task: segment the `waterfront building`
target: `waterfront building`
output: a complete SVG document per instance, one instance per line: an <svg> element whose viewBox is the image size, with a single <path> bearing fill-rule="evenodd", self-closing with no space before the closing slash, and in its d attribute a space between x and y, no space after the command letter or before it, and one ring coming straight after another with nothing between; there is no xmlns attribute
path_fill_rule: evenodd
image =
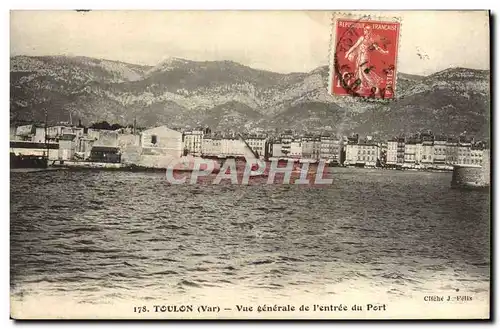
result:
<svg viewBox="0 0 500 329"><path fill-rule="evenodd" d="M13 138L11 135L11 140L29 141L37 143L45 143L45 127L36 126L34 123L30 125L24 125L16 127Z"/></svg>
<svg viewBox="0 0 500 329"><path fill-rule="evenodd" d="M380 142L379 144L378 142L379 148L379 152L380 156L379 157L379 161L381 166L385 166L387 159L387 146L388 148L387 142Z"/></svg>
<svg viewBox="0 0 500 329"><path fill-rule="evenodd" d="M202 143L204 136L204 130L202 129L195 129L197 130L193 130L184 132L183 137L184 147L185 153L190 154L194 156L201 156L202 152Z"/></svg>
<svg viewBox="0 0 500 329"><path fill-rule="evenodd" d="M65 127L66 126L58 125L54 125L56 126L51 126L47 127L47 139L53 140L57 140L63 134L63 130Z"/></svg>
<svg viewBox="0 0 500 329"><path fill-rule="evenodd" d="M285 132L280 135L281 145L281 152L285 157L290 156L291 150L291 144L294 138L293 137L293 132L290 130L286 130Z"/></svg>
<svg viewBox="0 0 500 329"><path fill-rule="evenodd" d="M449 137L446 143L446 158L445 163L448 165L453 165L458 164L458 139L457 139L453 137Z"/></svg>
<svg viewBox="0 0 500 329"><path fill-rule="evenodd" d="M307 134L303 136L294 136L292 131L288 130L281 134L275 133L270 139L264 134L243 135L246 143L234 134L225 136L202 129L189 130L182 133L164 126L145 130L140 134L133 134L131 129L107 130L61 125L42 127L33 124L11 128L11 139L42 144L46 140L50 143L58 143L57 149L51 148L51 159L62 160L81 160L90 159L93 147L101 146L118 148L121 154L121 160L127 163L146 165L159 159L164 163L166 158L172 159L187 155L219 157L243 157L249 154L247 145L261 157L286 158L313 160L323 159L335 163L343 163L347 165L372 166L383 164L390 166L404 165L409 167L418 166L429 167L433 165L482 164L484 160L484 143L475 143L473 139L435 136L430 132L417 134L407 139L403 137L392 138L385 143L374 142L369 136L362 141L355 135L342 139L333 135L325 134L318 136ZM172 143L162 145L165 138ZM36 153L43 149L38 147Z"/></svg>
<svg viewBox="0 0 500 329"><path fill-rule="evenodd" d="M317 160L320 158L321 144L320 138L315 136L309 135L305 135L302 139L302 151L301 151L303 160L304 159L308 159Z"/></svg>
<svg viewBox="0 0 500 329"><path fill-rule="evenodd" d="M302 158L302 139L300 138L294 138L290 144L290 150L289 157L293 158L298 159Z"/></svg>
<svg viewBox="0 0 500 329"><path fill-rule="evenodd" d="M95 139L91 138L90 137L89 139L87 135L84 135L77 140L77 144L74 155L75 158L82 160L88 159L90 156L91 150L95 142Z"/></svg>
<svg viewBox="0 0 500 329"><path fill-rule="evenodd" d="M398 138L397 139L397 166L401 166L404 164L405 160L405 150L406 138L404 137L400 137Z"/></svg>
<svg viewBox="0 0 500 329"><path fill-rule="evenodd" d="M339 164L342 162L341 155L342 147L343 145L342 140L334 136L326 135L322 135L320 138L320 152L319 157L326 160L332 163Z"/></svg>
<svg viewBox="0 0 500 329"><path fill-rule="evenodd" d="M10 152L16 155L38 156L39 157L44 156L48 156L48 160L57 160L59 156L59 143L39 143L28 141L21 141L17 140L15 141L10 141Z"/></svg>
<svg viewBox="0 0 500 329"><path fill-rule="evenodd" d="M82 137L85 133L96 140L100 139L99 132L102 130L92 129L89 128L87 132L85 132L85 128L81 127L70 126L64 125L57 125L53 126L47 126L47 139L50 141L56 141L60 138L65 134L74 134L78 138ZM45 139L45 128L40 128L36 134L39 139ZM106 130L103 131L107 132Z"/></svg>
<svg viewBox="0 0 500 329"><path fill-rule="evenodd" d="M78 140L76 137L76 134L68 133L66 133L59 137L59 150L58 159L64 161L66 161L73 160L75 152L77 148L77 144Z"/></svg>
<svg viewBox="0 0 500 329"><path fill-rule="evenodd" d="M262 136L256 135L247 135L249 136L244 136L245 139L248 144L259 156L259 157L263 157L266 156L266 152L267 140L265 136L261 135Z"/></svg>
<svg viewBox="0 0 500 329"><path fill-rule="evenodd" d="M34 142L41 143L45 143L46 141L46 137L45 139L46 134L46 132L45 134L46 128L44 127L36 127L34 133L32 140Z"/></svg>
<svg viewBox="0 0 500 329"><path fill-rule="evenodd" d="M23 141L29 141L33 142L33 135L35 131L35 126L30 124L31 125L26 125L18 126L16 129L16 134L15 132L16 138L14 139L18 140Z"/></svg>
<svg viewBox="0 0 500 329"><path fill-rule="evenodd" d="M446 162L446 152L447 138L443 136L437 136L434 138L433 157L433 163L439 165L444 165Z"/></svg>
<svg viewBox="0 0 500 329"><path fill-rule="evenodd" d="M140 145L144 151L151 153L166 155L170 155L176 157L180 157L182 154L182 133L168 128L166 125L157 127L145 130L141 133Z"/></svg>
<svg viewBox="0 0 500 329"><path fill-rule="evenodd" d="M24 125L14 128L15 132L11 138L12 140L16 140L29 141L37 143L46 143L46 130L47 132L47 142L57 142L63 134L75 134L79 136L83 135L83 127L81 130L75 127L58 126L45 128L45 125L39 125L32 124L28 125ZM56 128L58 133L50 135L50 131L54 132Z"/></svg>
<svg viewBox="0 0 500 329"><path fill-rule="evenodd" d="M201 152L202 150L202 156L217 156L212 152L213 150L213 137L210 135L205 135L203 140L202 141ZM187 155L184 153L183 153L183 155ZM183 151L185 152L186 150Z"/></svg>
<svg viewBox="0 0 500 329"><path fill-rule="evenodd" d="M266 139L265 146L265 151L264 156L267 160L268 159L271 157L272 157L273 151L273 147L274 139Z"/></svg>
<svg viewBox="0 0 500 329"><path fill-rule="evenodd" d="M87 130L87 138L90 139L94 139L95 141L94 145L97 146L101 146L118 147L118 140L119 132L117 131L101 129L89 128Z"/></svg>
<svg viewBox="0 0 500 329"><path fill-rule="evenodd" d="M375 166L379 165L380 161L380 146L375 142L367 140L358 144L358 149L357 147L358 152L356 162L357 165L371 166Z"/></svg>
<svg viewBox="0 0 500 329"><path fill-rule="evenodd" d="M229 137L224 137L220 139L221 145L221 155L225 157L243 157L247 154L246 147L245 143L239 138L237 137L227 136Z"/></svg>
<svg viewBox="0 0 500 329"><path fill-rule="evenodd" d="M415 163L419 165L420 163L421 165L422 157L422 140L421 138L417 138L416 140L415 149Z"/></svg>
<svg viewBox="0 0 500 329"><path fill-rule="evenodd" d="M97 140L99 140L101 130L99 129L92 128L88 128L87 131L87 138ZM55 135L57 138L58 134L57 132L55 133L50 131L51 126L48 133L51 137Z"/></svg>
<svg viewBox="0 0 500 329"><path fill-rule="evenodd" d="M94 162L111 163L120 163L121 161L121 157L120 150L118 147L100 146L93 146L91 150L90 156L89 160Z"/></svg>
<svg viewBox="0 0 500 329"><path fill-rule="evenodd" d="M467 138L463 136L461 136L458 141L457 146L457 163L460 164L472 164L471 159L472 161L471 154L471 148L472 140Z"/></svg>
<svg viewBox="0 0 500 329"><path fill-rule="evenodd" d="M434 137L431 135L423 135L422 138L421 144L420 161L424 166L428 166L434 163Z"/></svg>
<svg viewBox="0 0 500 329"><path fill-rule="evenodd" d="M404 161L405 166L411 166L417 164L417 146L418 140L414 138L411 138L405 142Z"/></svg>
<svg viewBox="0 0 500 329"><path fill-rule="evenodd" d="M280 140L276 140L278 141L273 141L271 144L271 155L273 158L277 158L286 157L286 156L282 151L282 144Z"/></svg>
<svg viewBox="0 0 500 329"><path fill-rule="evenodd" d="M128 146L139 146L141 142L140 134L133 133L125 131L124 133L119 133L118 135L118 139L117 144L118 142L118 147L123 148L127 147Z"/></svg>
<svg viewBox="0 0 500 329"><path fill-rule="evenodd" d="M121 161L125 163L140 163L140 154L141 134L135 133L136 129L132 130L124 130L118 134L117 146L120 150L121 154ZM94 144L87 138L80 138L80 152L83 152L82 156L86 158L91 149Z"/></svg>
<svg viewBox="0 0 500 329"><path fill-rule="evenodd" d="M484 152L483 151L483 147L482 143L473 143L471 146L471 156L470 160L471 164L476 165L482 165L483 163L483 156Z"/></svg>
<svg viewBox="0 0 500 329"><path fill-rule="evenodd" d="M348 143L345 147L345 159L344 164L348 166L350 165L354 165L357 163L358 157L358 149L359 145L357 144L350 144Z"/></svg>
<svg viewBox="0 0 500 329"><path fill-rule="evenodd" d="M356 164L358 159L359 140L359 136L360 135L356 134L352 136L347 138L347 142L345 146L345 158L344 165L348 166Z"/></svg>
<svg viewBox="0 0 500 329"><path fill-rule="evenodd" d="M183 140L181 132L171 129L166 126L161 126L149 129L140 132L140 142L138 146L129 145L126 150L122 150L122 162L148 167L159 168L165 168L176 161L182 156L183 148Z"/></svg>
<svg viewBox="0 0 500 329"><path fill-rule="evenodd" d="M386 159L386 165L393 166L395 166L398 162L398 141L397 137L392 139L388 140L387 144Z"/></svg>
<svg viewBox="0 0 500 329"><path fill-rule="evenodd" d="M202 142L202 154L203 156L212 157L216 157L221 155L222 153L221 142L221 137L212 135L204 135Z"/></svg>

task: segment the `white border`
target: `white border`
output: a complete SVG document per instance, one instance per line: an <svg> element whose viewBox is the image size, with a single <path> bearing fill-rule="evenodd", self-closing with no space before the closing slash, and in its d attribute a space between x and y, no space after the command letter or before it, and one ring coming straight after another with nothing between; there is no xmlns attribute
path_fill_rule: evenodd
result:
<svg viewBox="0 0 500 329"><path fill-rule="evenodd" d="M437 2L433 0L421 0L417 2L385 1L375 1L359 0L355 2L349 2L318 0L311 0L305 1L291 0L281 3L277 1L261 0L243 2L214 0L210 1L196 0L185 0L166 4L153 0L132 1L128 0L116 1L91 0L70 2L61 0L41 1L16 1L10 0L1 2L2 10L2 22L4 65L1 65L3 81L2 104L8 104L9 98L9 70L7 64L9 56L9 9L68 9L81 8L104 9L289 9L334 10L352 9L354 4L360 8L382 10L437 9L492 9L496 16L500 10L499 2L482 0L470 1ZM13 327L14 323L8 320L10 290L9 285L9 269L7 265L2 273L3 282L2 307L4 311L2 327ZM1 252L3 264L10 262L9 255L10 242L9 231L9 203L5 208L2 224L4 233L3 246ZM1 161L3 174L2 179L3 185L2 195L4 200L9 200L9 180L7 155L6 148L1 155L5 157L5 161ZM444 323L416 323L415 327L430 328L445 325ZM317 323L312 325L337 326L344 326L350 323ZM3 110L6 120L1 120L5 125L5 135L7 135L8 110ZM54 323L38 323L40 327L52 328ZM497 146L498 134L493 130L492 138ZM219 327L219 323L206 323L207 326ZM102 328L107 324L89 324L95 327ZM128 324L133 327L142 327L142 323ZM369 327L373 324L366 323L358 324L362 327ZM174 323L166 323L170 327L176 327L181 325ZM494 233L497 237L499 224L497 222ZM492 92L498 94L499 88L497 84ZM79 323L73 323L74 326L87 326L87 324ZM254 324L237 323L243 326L253 326ZM59 324L58 327L69 327L69 324ZM500 197L496 196L494 201L497 205ZM385 327L388 323L378 323L379 326ZM495 46L496 54L498 54L498 41ZM498 259L498 253L495 253L495 265ZM497 75L497 69L490 73ZM495 284L495 294L499 285ZM267 323L261 325L268 326L274 325ZM306 327L312 324L301 324ZM450 323L454 328L456 323ZM498 309L498 300L496 304Z"/></svg>

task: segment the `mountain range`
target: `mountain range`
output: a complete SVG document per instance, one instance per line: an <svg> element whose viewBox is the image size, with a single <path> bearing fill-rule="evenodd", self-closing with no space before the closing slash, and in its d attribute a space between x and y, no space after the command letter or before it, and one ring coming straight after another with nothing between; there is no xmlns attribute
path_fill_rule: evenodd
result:
<svg viewBox="0 0 500 329"><path fill-rule="evenodd" d="M482 138L488 138L490 131L490 71L462 68L451 68L426 76L397 73L397 99L384 104L362 100L347 96L334 98L327 93L328 67L323 66L309 72L283 74L251 68L232 61L193 61L172 57L154 66L140 65L86 57L48 56L33 57L16 56L10 58L10 122L31 121L44 121L46 108L50 123L81 120L85 124L106 120L111 123L130 124L135 120L139 126L147 127L165 124L172 127L208 126L215 130L225 131L229 130L248 131L258 128L283 130L287 128L302 132L331 132L345 135L353 133L385 137L425 130L446 134L459 134L463 132Z"/></svg>

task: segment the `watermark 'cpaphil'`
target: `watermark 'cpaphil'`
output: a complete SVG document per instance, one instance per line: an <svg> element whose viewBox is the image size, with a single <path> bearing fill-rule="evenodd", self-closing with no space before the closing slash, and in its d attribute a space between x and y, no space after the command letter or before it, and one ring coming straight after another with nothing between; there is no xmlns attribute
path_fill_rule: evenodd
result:
<svg viewBox="0 0 500 329"><path fill-rule="evenodd" d="M333 183L333 179L325 177L325 172L327 172L327 165L326 161L322 160L312 165L306 162L300 164L292 159L285 159L286 165L283 165L283 161L275 160L268 162L258 159L253 160L238 164L235 159L226 159L221 166L217 161L200 158L195 158L188 164L176 164L169 166L166 170L166 177L168 182L172 184L196 184L200 182L200 177L205 183L210 179L212 184L219 184L223 181L227 181L233 184L247 185L252 178L268 178L255 181L264 184L283 184L306 185L328 185Z"/></svg>

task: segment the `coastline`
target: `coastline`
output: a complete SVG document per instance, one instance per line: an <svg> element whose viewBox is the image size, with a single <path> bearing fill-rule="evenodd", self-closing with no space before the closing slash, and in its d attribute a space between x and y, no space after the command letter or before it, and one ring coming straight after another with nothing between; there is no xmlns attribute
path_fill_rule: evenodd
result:
<svg viewBox="0 0 500 329"><path fill-rule="evenodd" d="M102 170L111 171L154 172L164 172L168 167L151 167L131 164L119 163L107 163L84 161L67 161L56 163L58 161L49 162L49 168L62 168L74 170ZM426 168L409 168L401 167L397 168L393 167L362 167L351 165L339 165L335 166L327 166L327 168L345 168L364 169L383 170L406 171L431 172L442 173L449 173L453 172L453 167L447 168L436 168L432 167ZM191 172L195 169L183 167L185 168L173 168L177 172ZM313 168L317 166L317 162L308 164ZM266 163L270 163L270 161L266 161ZM304 164L305 162L300 164Z"/></svg>

